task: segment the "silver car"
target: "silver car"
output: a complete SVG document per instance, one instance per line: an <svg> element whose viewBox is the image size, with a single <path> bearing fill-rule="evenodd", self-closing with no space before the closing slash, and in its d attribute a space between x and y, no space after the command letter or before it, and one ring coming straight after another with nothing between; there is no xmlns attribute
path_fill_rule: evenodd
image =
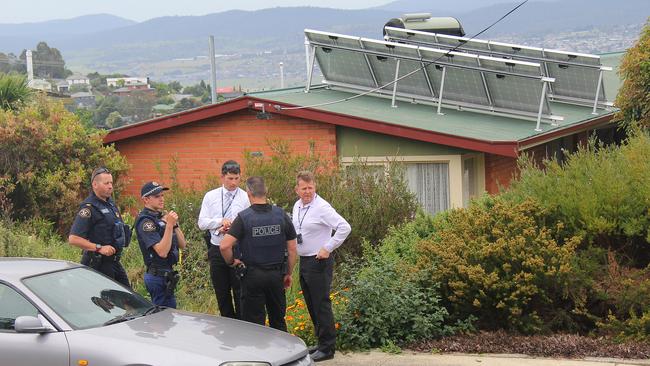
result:
<svg viewBox="0 0 650 366"><path fill-rule="evenodd" d="M112 366L121 365L142 366L147 365L248 366L279 365L296 366L313 364L303 341L287 333L245 322L213 316L157 307L139 295L106 277L84 266L66 261L19 258L0 258L0 366L32 366L37 365L60 366Z"/></svg>

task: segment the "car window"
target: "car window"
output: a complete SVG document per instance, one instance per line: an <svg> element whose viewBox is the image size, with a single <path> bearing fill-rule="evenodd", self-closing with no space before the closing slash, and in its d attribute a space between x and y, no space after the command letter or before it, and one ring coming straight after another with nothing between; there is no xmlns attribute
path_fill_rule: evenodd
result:
<svg viewBox="0 0 650 366"><path fill-rule="evenodd" d="M141 315L153 305L142 297L112 280L92 270L82 267L78 267L61 271L41 275L24 279L23 283L72 327L76 329L83 329L101 326L106 322L115 318Z"/></svg>
<svg viewBox="0 0 650 366"><path fill-rule="evenodd" d="M0 331L13 331L15 319L20 316L38 316L38 310L18 292L4 284L0 284Z"/></svg>

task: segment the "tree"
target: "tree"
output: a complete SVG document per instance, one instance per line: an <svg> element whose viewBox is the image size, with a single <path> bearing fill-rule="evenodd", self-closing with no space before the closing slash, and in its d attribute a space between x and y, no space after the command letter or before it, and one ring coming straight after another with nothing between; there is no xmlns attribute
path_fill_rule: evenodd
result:
<svg viewBox="0 0 650 366"><path fill-rule="evenodd" d="M139 121L151 118L152 114L152 108L156 102L156 97L148 92L137 90L133 90L129 95L121 98L117 106L117 109L122 116L129 116L132 121Z"/></svg>
<svg viewBox="0 0 650 366"><path fill-rule="evenodd" d="M50 48L46 42L39 42L35 50L32 54L34 74L41 77L48 78L65 78L73 73L65 69L65 62L59 50L55 48ZM26 50L23 50L20 56L21 61L26 62Z"/></svg>
<svg viewBox="0 0 650 366"><path fill-rule="evenodd" d="M14 111L18 109L29 99L33 92L27 85L27 81L26 76L15 74L0 74L0 109Z"/></svg>
<svg viewBox="0 0 650 366"><path fill-rule="evenodd" d="M23 74L26 74L26 68L25 63L20 62L16 56L12 53L6 54L0 52L0 73L8 73L15 72Z"/></svg>
<svg viewBox="0 0 650 366"><path fill-rule="evenodd" d="M117 107L119 102L119 98L115 96L108 96L102 99L94 113L93 120L97 127L101 127L105 126L106 120L108 116L111 112L117 111Z"/></svg>
<svg viewBox="0 0 650 366"><path fill-rule="evenodd" d="M178 101L174 107L174 111L177 112L185 110L190 109L196 108L202 105L202 104L195 99L193 98L184 98L179 101L179 103Z"/></svg>
<svg viewBox="0 0 650 366"><path fill-rule="evenodd" d="M118 111L115 111L110 113L106 119L105 125L110 129L116 128L121 126L124 125L124 121L122 117Z"/></svg>
<svg viewBox="0 0 650 366"><path fill-rule="evenodd" d="M49 101L44 95L17 112L0 111L0 191L12 205L2 205L4 214L14 219L41 218L56 223L61 231L67 231L80 201L88 194L90 175L93 169L98 166L106 166L112 173L117 183L116 190L118 194L121 189L118 178L127 171L128 165L125 159L111 146L104 146L103 139L105 132L95 129L87 130L73 113L68 112L61 103Z"/></svg>
<svg viewBox="0 0 650 366"><path fill-rule="evenodd" d="M617 96L615 105L620 109L618 117L624 125L628 126L637 123L646 127L650 127L650 19L642 31L640 38L634 46L628 50L623 58L620 68L620 74L624 80L623 84Z"/></svg>

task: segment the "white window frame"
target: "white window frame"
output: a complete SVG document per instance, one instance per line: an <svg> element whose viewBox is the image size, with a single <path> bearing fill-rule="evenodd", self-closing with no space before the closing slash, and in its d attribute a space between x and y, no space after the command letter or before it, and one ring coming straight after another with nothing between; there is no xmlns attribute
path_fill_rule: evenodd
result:
<svg viewBox="0 0 650 366"><path fill-rule="evenodd" d="M485 173L484 154L480 153L475 154L455 155L436 155L414 156L369 156L354 158L356 157L341 157L341 163L344 167L352 164L356 161L360 161L372 165L387 165L391 161L397 161L405 163L447 163L449 174L449 201L450 208L459 208L463 207L463 194L464 190L463 183L463 159L475 158L475 169L474 173L477 178L476 183L476 187L477 193L485 191Z"/></svg>

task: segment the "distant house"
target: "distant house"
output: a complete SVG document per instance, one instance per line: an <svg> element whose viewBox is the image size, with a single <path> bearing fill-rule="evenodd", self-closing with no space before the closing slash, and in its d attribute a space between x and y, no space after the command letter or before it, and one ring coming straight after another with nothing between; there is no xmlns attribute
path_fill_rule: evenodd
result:
<svg viewBox="0 0 650 366"><path fill-rule="evenodd" d="M90 108L95 107L96 103L96 98L92 93L88 92L79 92L71 95L71 97L73 100L75 105L79 108Z"/></svg>
<svg viewBox="0 0 650 366"><path fill-rule="evenodd" d="M144 86L149 87L149 77L123 77L121 78L107 78L106 80L107 86L112 87L125 87L140 86Z"/></svg>
<svg viewBox="0 0 650 366"><path fill-rule="evenodd" d="M112 94L117 96L120 97L125 97L131 95L133 91L134 92L136 91L143 92L150 95L155 95L155 89L151 88L147 85L140 85L136 86L122 87L112 91Z"/></svg>
<svg viewBox="0 0 650 366"><path fill-rule="evenodd" d="M61 93L67 93L69 90L69 86L70 86L67 81L68 80L57 80L55 86L56 86L56 90Z"/></svg>
<svg viewBox="0 0 650 366"><path fill-rule="evenodd" d="M242 96L244 93L240 91L236 91L234 87L223 87L221 88L217 88L216 90L217 94L222 96L225 100L233 99Z"/></svg>
<svg viewBox="0 0 650 366"><path fill-rule="evenodd" d="M49 82L43 79L33 79L28 82L28 87L35 89L44 91L48 92L52 91L52 84Z"/></svg>
<svg viewBox="0 0 650 366"><path fill-rule="evenodd" d="M174 107L173 105L161 104L157 104L152 107L153 117L159 117L173 112L174 111Z"/></svg>
<svg viewBox="0 0 650 366"><path fill-rule="evenodd" d="M71 86L74 85L90 85L90 79L87 77L83 75L79 74L74 74L66 78L67 83Z"/></svg>
<svg viewBox="0 0 650 366"><path fill-rule="evenodd" d="M191 94L171 94L171 96L172 100L176 103L182 100L183 99L192 98L196 98Z"/></svg>

